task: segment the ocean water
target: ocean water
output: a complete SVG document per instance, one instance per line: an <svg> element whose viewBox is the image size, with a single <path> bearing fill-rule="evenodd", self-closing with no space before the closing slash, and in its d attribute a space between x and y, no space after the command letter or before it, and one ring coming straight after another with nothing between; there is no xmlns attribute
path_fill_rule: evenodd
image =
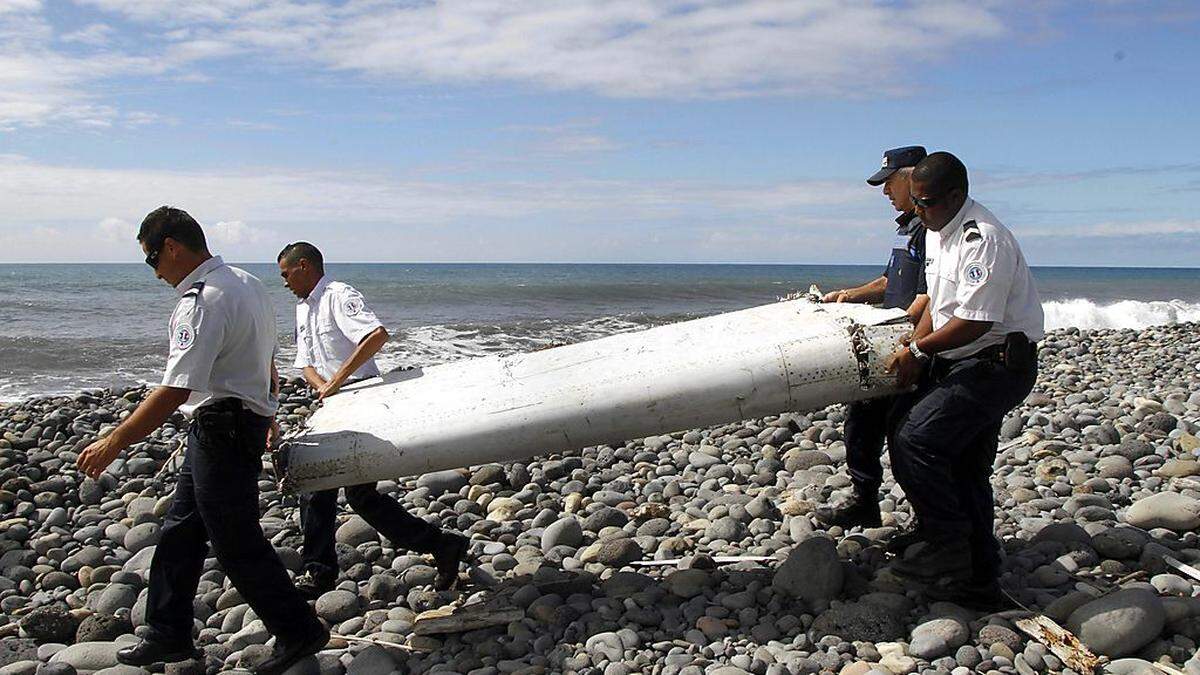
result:
<svg viewBox="0 0 1200 675"><path fill-rule="evenodd" d="M358 287L394 337L380 354L381 366L429 365L472 356L517 352L763 304L815 283L826 290L859 284L879 275L881 266L744 265L414 264L330 264L328 274ZM0 263L0 400L17 400L27 396L156 381L165 362L168 318L177 296L142 264L34 265ZM1200 269L1038 268L1033 270L1045 305L1048 327L1125 328L1200 320ZM238 264L264 280L275 302L285 373L292 373L294 297L283 287L274 264Z"/></svg>

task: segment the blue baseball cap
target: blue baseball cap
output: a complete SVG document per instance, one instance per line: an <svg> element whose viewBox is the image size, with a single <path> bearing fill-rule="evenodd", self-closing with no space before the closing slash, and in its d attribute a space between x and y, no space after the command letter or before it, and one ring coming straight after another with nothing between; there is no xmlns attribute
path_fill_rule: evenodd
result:
<svg viewBox="0 0 1200 675"><path fill-rule="evenodd" d="M867 180L868 185L879 186L884 182L899 168L913 167L926 157L927 153L923 146L905 146L884 151L881 168Z"/></svg>

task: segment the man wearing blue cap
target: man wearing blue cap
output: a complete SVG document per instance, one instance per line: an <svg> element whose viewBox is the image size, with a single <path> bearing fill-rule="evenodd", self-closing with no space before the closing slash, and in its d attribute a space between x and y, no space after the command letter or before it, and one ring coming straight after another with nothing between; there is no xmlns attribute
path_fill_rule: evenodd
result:
<svg viewBox="0 0 1200 675"><path fill-rule="evenodd" d="M915 212L909 193L911 169L926 157L926 149L920 146L907 146L888 150L884 154L881 168L866 181L871 186L883 186L882 192L900 214L896 219L897 228L890 259L881 276L866 284L853 288L832 291L824 296L824 302L851 302L881 304L885 308L905 308L914 320L920 316L927 300L924 271L925 249L925 230ZM886 419L893 402L890 396L851 404L844 425L847 462L854 490L850 499L835 507L818 509L817 516L826 526L854 527L878 527L882 524L878 495L884 473L880 461L886 429ZM917 540L909 534L894 538L888 547L898 551Z"/></svg>

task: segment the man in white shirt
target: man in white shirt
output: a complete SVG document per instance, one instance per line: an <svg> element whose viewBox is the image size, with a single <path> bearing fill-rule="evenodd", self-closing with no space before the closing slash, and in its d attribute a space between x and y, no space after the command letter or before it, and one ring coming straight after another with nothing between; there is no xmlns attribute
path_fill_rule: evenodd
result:
<svg viewBox="0 0 1200 675"><path fill-rule="evenodd" d="M77 459L81 471L96 479L122 450L148 436L185 403L194 407L184 460L151 564L146 615L149 633L140 643L117 652L119 662L139 666L193 658L193 602L210 544L226 575L277 640L274 656L254 670L258 674L277 675L325 646L330 635L290 581L284 567L259 525L258 479L269 426L278 406L273 356L276 349L276 329L272 305L260 280L210 254L200 225L182 210L162 206L145 217L137 237L156 276L175 287L180 297L170 321L168 362L162 382L110 435L89 445Z"/></svg>
<svg viewBox="0 0 1200 675"><path fill-rule="evenodd" d="M1029 267L1013 234L989 211L968 196L967 168L951 154L937 151L917 164L911 176L911 194L917 213L929 231L926 252L926 274L929 302L909 344L894 354L888 366L897 373L901 385L919 384L915 394L899 397L888 439L895 473L918 519L925 548L893 565L895 573L938 583L926 591L930 597L981 607L995 606L1002 598L999 587L1000 549L993 532L994 507L990 479L997 448L998 432L1004 417L1031 392L1037 373L1036 342L1044 337L1043 312Z"/></svg>
<svg viewBox="0 0 1200 675"><path fill-rule="evenodd" d="M277 259L284 285L300 299L296 309L296 368L301 369L305 379L321 400L337 393L342 385L381 374L373 358L388 339L388 333L355 288L325 276L321 251L308 242L297 242L284 247ZM378 493L375 482L345 487L346 501L363 519L397 547L434 555L438 575L434 585L440 590L452 588L458 577L459 568L470 542L459 534L442 531L438 526L410 514L395 500ZM301 515L305 572L297 581L297 587L310 598L332 589L339 573L335 545L337 489L308 494L302 498Z"/></svg>

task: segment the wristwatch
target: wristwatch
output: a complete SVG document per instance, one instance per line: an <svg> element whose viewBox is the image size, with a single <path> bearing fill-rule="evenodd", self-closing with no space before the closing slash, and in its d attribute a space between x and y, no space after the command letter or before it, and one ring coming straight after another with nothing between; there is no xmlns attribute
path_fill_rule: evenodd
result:
<svg viewBox="0 0 1200 675"><path fill-rule="evenodd" d="M911 354L917 359L921 361L925 361L929 359L929 355L919 349L916 339L909 342L908 348Z"/></svg>

